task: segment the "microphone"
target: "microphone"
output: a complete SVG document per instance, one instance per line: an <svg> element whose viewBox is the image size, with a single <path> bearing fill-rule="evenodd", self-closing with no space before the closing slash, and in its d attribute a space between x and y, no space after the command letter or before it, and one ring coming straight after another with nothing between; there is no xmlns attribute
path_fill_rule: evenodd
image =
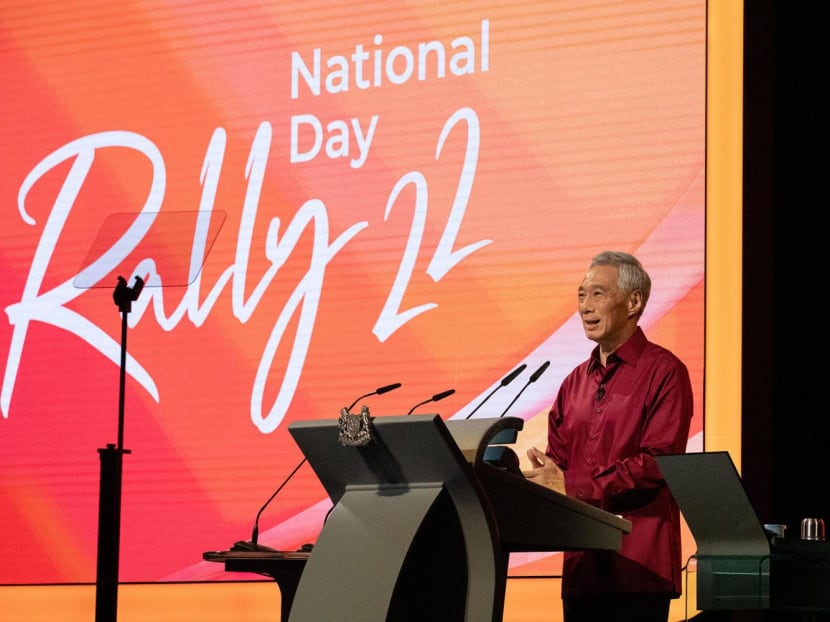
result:
<svg viewBox="0 0 830 622"><path fill-rule="evenodd" d="M550 365L550 361L546 361L532 374L527 384L531 383L536 382L548 367Z"/></svg>
<svg viewBox="0 0 830 622"><path fill-rule="evenodd" d="M258 525L260 517L265 509L266 509L277 495L288 483L307 460L305 456L289 474L272 494L259 510L256 516L254 523L250 542L242 541L238 541L233 545L232 550L242 551L273 550L265 546L258 545ZM402 386L401 383L395 383L378 388L374 391L361 396L355 400L347 410L348 411L356 405L358 401L375 394L380 395L398 388Z"/></svg>
<svg viewBox="0 0 830 622"><path fill-rule="evenodd" d="M465 420L471 418L474 413L485 403L489 400L492 395L499 389L511 383L517 376L521 374L527 366L527 364L523 363L503 378L497 386L465 417Z"/></svg>
<svg viewBox="0 0 830 622"><path fill-rule="evenodd" d="M455 389L451 389L434 395L430 398L417 404L410 409L406 416L410 415L418 407L428 403L433 402L439 401L445 398L450 396L456 392Z"/></svg>
<svg viewBox="0 0 830 622"><path fill-rule="evenodd" d="M346 410L349 414L351 410L360 400L373 395L381 395L385 393L401 387L401 383L395 383L393 384L387 385L379 388L372 392L362 395L355 400Z"/></svg>
<svg viewBox="0 0 830 622"><path fill-rule="evenodd" d="M508 405L500 416L502 418L518 399L527 387L532 383L537 381L550 365L550 361L545 361L531 376L519 392Z"/></svg>
<svg viewBox="0 0 830 622"><path fill-rule="evenodd" d="M527 364L523 363L504 378L500 382L500 386L505 386L512 382L527 366Z"/></svg>
<svg viewBox="0 0 830 622"><path fill-rule="evenodd" d="M261 514L276 496L293 477L307 460L305 456L279 486L263 505L258 512L255 519L250 543L252 548L249 550L270 550L266 547L258 547L258 525ZM235 546L248 544L243 542L235 543Z"/></svg>

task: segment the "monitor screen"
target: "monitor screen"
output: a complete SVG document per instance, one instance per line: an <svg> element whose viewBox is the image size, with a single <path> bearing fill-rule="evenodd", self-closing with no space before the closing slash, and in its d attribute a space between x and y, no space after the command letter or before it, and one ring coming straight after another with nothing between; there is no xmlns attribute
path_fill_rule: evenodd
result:
<svg viewBox="0 0 830 622"><path fill-rule="evenodd" d="M449 388L455 393L423 409L448 419L509 414L526 420L520 441L543 445L546 414L562 378L592 350L576 317L577 287L593 255L608 248L637 254L652 275L653 294L641 323L649 338L675 351L690 368L696 400L692 437L702 436L706 209L707 4L705 0L654 2L450 2L339 3L286 0L268 3L5 3L0 11L3 112L0 122L0 263L0 370L0 556L16 560L0 567L0 583L82 583L95 581L101 468L98 451L113 444L124 453L120 524L120 579L131 582L223 579L222 565L200 563L203 553L249 537L257 511L304 456L286 429L294 421L337 417L353 401L391 383L401 387L357 401L374 415L401 414ZM314 540L327 510L327 495L310 469L301 468L259 519L260 542L287 551ZM539 574L552 557L516 558L510 572ZM506 387L499 381L522 364L527 367ZM127 305L116 303L120 276L124 282Z"/></svg>

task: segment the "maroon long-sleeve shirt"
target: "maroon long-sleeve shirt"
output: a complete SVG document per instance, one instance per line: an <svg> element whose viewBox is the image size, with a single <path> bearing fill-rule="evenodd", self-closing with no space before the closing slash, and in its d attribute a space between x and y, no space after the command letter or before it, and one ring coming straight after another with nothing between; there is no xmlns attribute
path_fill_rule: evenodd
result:
<svg viewBox="0 0 830 622"><path fill-rule="evenodd" d="M590 550L564 553L562 597L573 597L612 593L655 592L679 596L682 591L680 512L652 456L685 451L693 412L693 395L687 367L670 351L649 341L639 326L637 331L609 357L605 368L600 364L598 348L564 379L550 412L547 454L553 458L565 472L565 484L568 495L612 513L621 515L632 523L631 533L623 536L620 551L600 551Z"/></svg>

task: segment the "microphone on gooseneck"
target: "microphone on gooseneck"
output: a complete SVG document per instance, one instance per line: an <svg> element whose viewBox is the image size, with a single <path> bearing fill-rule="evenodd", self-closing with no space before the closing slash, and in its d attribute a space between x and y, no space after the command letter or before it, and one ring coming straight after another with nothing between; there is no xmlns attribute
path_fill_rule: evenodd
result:
<svg viewBox="0 0 830 622"><path fill-rule="evenodd" d="M434 395L430 398L417 404L410 409L406 416L410 415L418 407L428 403L433 402L439 401L455 393L455 389L451 389Z"/></svg>
<svg viewBox="0 0 830 622"><path fill-rule="evenodd" d="M263 512L284 487L293 477L307 459L303 458L261 507L256 515L253 527L250 541L237 541L230 549L234 551L274 551L269 547L258 544L258 525L260 517Z"/></svg>
<svg viewBox="0 0 830 622"><path fill-rule="evenodd" d="M532 383L537 381L550 365L550 361L545 361L530 377L523 387L513 399L500 416L502 418L518 399L527 387Z"/></svg>
<svg viewBox="0 0 830 622"><path fill-rule="evenodd" d="M550 361L546 361L532 374L527 384L529 384L537 381L542 374L546 371L550 364Z"/></svg>
<svg viewBox="0 0 830 622"><path fill-rule="evenodd" d="M259 510L256 516L252 532L251 540L252 550L258 550L258 524L261 514L276 496L291 479L305 462L308 459L304 457L293 470L284 480Z"/></svg>
<svg viewBox="0 0 830 622"><path fill-rule="evenodd" d="M262 506L259 510L255 519L250 542L242 541L238 541L233 545L232 550L241 551L273 550L268 547L264 546L258 544L258 525L260 517L265 509L267 508L277 495L288 483L307 460L305 456L283 481ZM358 397L348 408L347 412L351 410L360 400L373 395L380 395L398 388L402 386L401 383L395 383L378 388L374 391Z"/></svg>
<svg viewBox="0 0 830 622"><path fill-rule="evenodd" d="M518 375L522 373L527 366L527 364L523 363L503 378L497 386L464 418L469 419L483 404L487 402L494 393L499 389L511 383Z"/></svg>
<svg viewBox="0 0 830 622"><path fill-rule="evenodd" d="M396 383L388 385L379 388L374 391L361 396L354 400L354 402L345 410L348 412L361 400L367 397L374 395L381 395L385 393L401 387L401 383Z"/></svg>

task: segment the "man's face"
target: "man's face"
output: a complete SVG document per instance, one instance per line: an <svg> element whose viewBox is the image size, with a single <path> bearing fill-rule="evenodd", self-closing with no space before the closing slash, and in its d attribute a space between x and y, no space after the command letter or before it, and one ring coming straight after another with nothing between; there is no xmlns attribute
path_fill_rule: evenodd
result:
<svg viewBox="0 0 830 622"><path fill-rule="evenodd" d="M591 340L613 349L628 337L629 321L631 316L628 298L620 290L617 284L618 278L618 269L614 266L602 265L591 268L585 276L578 290L578 308L586 336Z"/></svg>

